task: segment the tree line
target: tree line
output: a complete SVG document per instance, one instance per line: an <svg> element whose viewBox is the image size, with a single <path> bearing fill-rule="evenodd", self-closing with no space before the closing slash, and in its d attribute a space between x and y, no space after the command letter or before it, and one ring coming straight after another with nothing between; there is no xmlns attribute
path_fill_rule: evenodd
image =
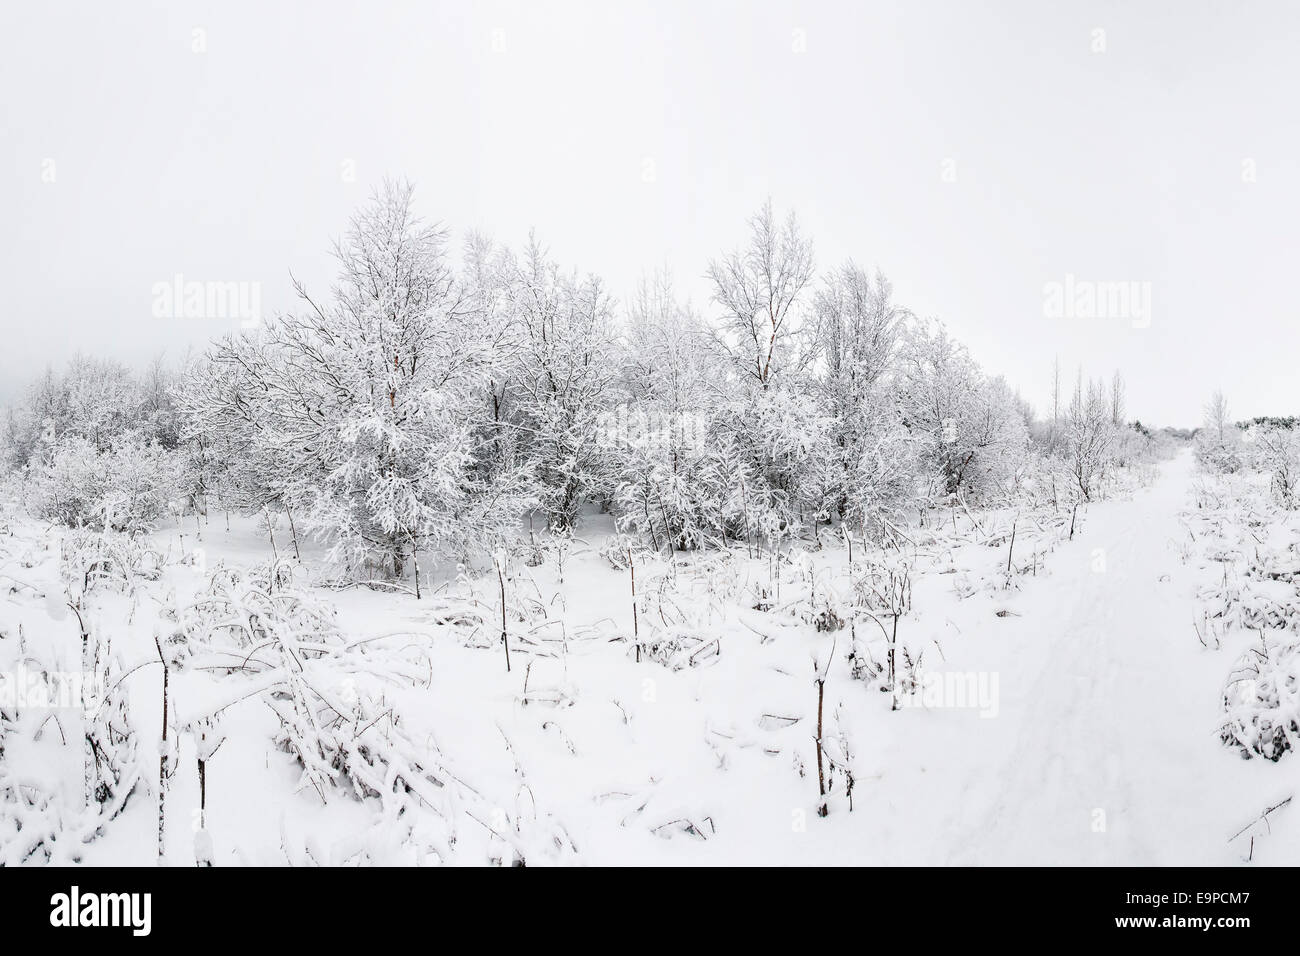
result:
<svg viewBox="0 0 1300 956"><path fill-rule="evenodd" d="M277 519L330 544L332 558L349 569L403 576L419 554L463 560L501 546L530 515L556 534L569 534L593 506L612 512L620 528L665 552L787 539L837 525L869 538L953 502L994 505L1031 492L1089 499L1112 467L1150 452L1159 436L1124 422L1123 380L1078 382L1064 398L1057 364L1050 417L1040 418L1003 377L988 375L939 322L920 318L897 302L886 276L849 261L819 273L811 241L793 214L780 218L768 202L750 218L742 243L707 264L711 300L703 311L682 300L666 270L646 276L626 304L617 303L599 277L560 266L534 234L519 252L475 234L455 249L449 232L416 216L410 184L387 182L357 214L333 250L339 277L326 297L294 284L301 306L252 330L227 335L172 370L158 362L140 376L113 362L78 358L60 375L48 370L8 414L2 450L34 513L65 524L143 530L167 513L203 515L211 508Z"/></svg>

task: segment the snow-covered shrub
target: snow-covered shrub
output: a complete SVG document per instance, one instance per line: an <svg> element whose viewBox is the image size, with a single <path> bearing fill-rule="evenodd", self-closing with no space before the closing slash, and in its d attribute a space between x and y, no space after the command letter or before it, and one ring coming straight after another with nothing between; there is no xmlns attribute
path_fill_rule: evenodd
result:
<svg viewBox="0 0 1300 956"><path fill-rule="evenodd" d="M1245 451L1241 431L1230 419L1226 400L1221 392L1216 392L1205 408L1205 425L1195 433L1194 444L1196 457L1202 468L1211 473L1234 473L1240 470L1245 462Z"/></svg>
<svg viewBox="0 0 1300 956"><path fill-rule="evenodd" d="M716 663L720 650L720 641L715 632L702 631L681 625L672 625L665 628L654 626L647 628L650 633L639 642L640 650L644 657L674 671Z"/></svg>
<svg viewBox="0 0 1300 956"><path fill-rule="evenodd" d="M1211 473L1223 473L1230 474L1238 472L1242 468L1244 450L1234 431L1226 433L1223 438L1208 430L1200 430L1197 434L1194 446L1197 460L1203 469Z"/></svg>
<svg viewBox="0 0 1300 956"><path fill-rule="evenodd" d="M674 560L667 573L640 587L647 596L646 609L649 616L679 623L688 623L693 627L707 627L712 613L721 614L724 605L737 601L747 582L740 568L752 553L749 549L735 545L725 550L698 552ZM703 618L687 618L677 601L682 590L701 596L706 608Z"/></svg>
<svg viewBox="0 0 1300 956"><path fill-rule="evenodd" d="M986 378L965 347L954 341L941 325L918 324L905 337L901 351L898 385L904 424L916 438L918 450L936 487L933 498L957 495L969 500L978 500L1005 492L1025 454L1029 439L1021 409L1004 380Z"/></svg>
<svg viewBox="0 0 1300 956"><path fill-rule="evenodd" d="M69 526L132 532L148 530L166 513L176 491L175 456L154 442L143 442L136 436L119 436L110 441L107 448L100 450L88 439L73 435L50 447L46 461L28 466L31 473L30 498L33 511L42 518Z"/></svg>
<svg viewBox="0 0 1300 956"><path fill-rule="evenodd" d="M168 512L177 492L175 454L154 441L144 442L132 435L114 440L106 457L110 473L103 507L104 523L112 529L130 533L149 530Z"/></svg>
<svg viewBox="0 0 1300 956"><path fill-rule="evenodd" d="M802 549L793 549L784 556L789 573L782 576L779 565L775 571L780 577L779 600L769 609L782 616L787 615L817 632L837 631L847 626L852 611L825 572L818 570L810 553Z"/></svg>
<svg viewBox="0 0 1300 956"><path fill-rule="evenodd" d="M916 445L911 435L899 423L884 420L876 428L860 433L845 479L842 517L846 524L868 533L888 522L902 522L916 504L917 473L919 469Z"/></svg>
<svg viewBox="0 0 1300 956"><path fill-rule="evenodd" d="M773 385L726 404L719 412L716 427L721 439L709 438L717 447L713 455L718 466L732 473L726 499L731 516L739 506L747 538L764 539L770 544L829 519L828 503L837 499L841 486L833 461L832 421L814 397L790 385Z"/></svg>
<svg viewBox="0 0 1300 956"><path fill-rule="evenodd" d="M87 845L126 808L141 778L142 766L122 680L127 670L94 628L86 634L82 648L82 670L69 674L59 652L60 642L53 631L25 635L21 622L15 632L0 625L0 866L45 863L64 865L80 861ZM52 596L47 599L44 626L67 629L70 637L81 622ZM82 773L74 776L66 772L79 767ZM21 606L16 603L10 607L21 615ZM68 786L80 777L81 786Z"/></svg>
<svg viewBox="0 0 1300 956"><path fill-rule="evenodd" d="M1064 457L1033 448L1028 454L1016 486L1020 504L1025 509L1036 510L1050 514L1062 511L1069 511L1075 502L1083 499L1069 462Z"/></svg>
<svg viewBox="0 0 1300 956"><path fill-rule="evenodd" d="M613 508L620 527L643 536L655 549L691 550L706 546L720 547L729 539L747 535L746 490L757 482L731 435L720 426L717 410L716 351L702 319L676 301L668 273L661 272L642 282L628 310L620 344L621 389L629 401L607 411L601 419L600 442L605 454Z"/></svg>
<svg viewBox="0 0 1300 956"><path fill-rule="evenodd" d="M224 568L214 574L207 590L179 616L177 634L170 640L183 671L206 670L252 686L280 721L276 744L296 758L302 772L298 788L311 787L324 799L342 782L349 782L360 797L381 794L386 787L375 785L375 768L359 720L371 722L382 715L357 692L352 671L364 662L346 659L346 642L335 621L334 609L296 586L287 565L263 566L246 573ZM199 710L186 721L187 727L214 718L223 708Z"/></svg>
<svg viewBox="0 0 1300 956"><path fill-rule="evenodd" d="M163 565L162 555L148 543L144 536L106 530L96 531L80 527L64 535L60 542L60 570L66 589L75 604L88 593L102 587L124 592L130 592L138 583L157 580Z"/></svg>
<svg viewBox="0 0 1300 956"><path fill-rule="evenodd" d="M429 741L409 738L399 715L384 697L386 688L408 686L427 677L427 661L417 666L405 650L387 650L373 644L355 644L338 628L334 608L298 585L288 564L248 570L219 569L198 599L181 611L167 646L183 677L174 691L182 729L194 730L244 700L258 700L276 716L275 743L293 758L300 771L298 786L328 802L343 794L375 804L377 825L401 835L408 852L432 853L445 863L457 861L462 828L486 826L522 860L533 854L555 855L572 849L543 814L528 820L499 813ZM364 861L376 862L369 842L354 849Z"/></svg>
<svg viewBox="0 0 1300 956"><path fill-rule="evenodd" d="M1249 650L1239 661L1225 688L1223 701L1226 717L1220 729L1220 738L1226 746L1237 749L1244 759L1257 755L1276 762L1300 740L1300 646L1292 641L1276 639L1271 643L1262 637L1260 646Z"/></svg>
<svg viewBox="0 0 1300 956"><path fill-rule="evenodd" d="M620 460L620 477L614 487L613 502L621 528L634 530L657 548L667 546L674 550L691 550L707 546L716 547L746 535L746 470L727 441L721 439L706 447L667 451L648 444L626 449Z"/></svg>
<svg viewBox="0 0 1300 956"><path fill-rule="evenodd" d="M628 570L630 562L639 562L645 558L641 540L627 535L616 534L609 537L596 553L616 570Z"/></svg>
<svg viewBox="0 0 1300 956"><path fill-rule="evenodd" d="M1103 384L1097 381L1089 382L1085 390L1081 380L1076 387L1066 413L1064 433L1065 454L1071 468L1075 484L1085 501L1099 496L1102 484L1113 461L1114 445L1117 428L1112 418Z"/></svg>
<svg viewBox="0 0 1300 956"><path fill-rule="evenodd" d="M0 865L13 866L35 863L67 864L79 860L82 848L77 834L69 831L69 825L76 817L76 809L66 805L58 792L43 787L39 781L25 778L15 771L11 760L0 759ZM16 746L15 738L23 732L35 734L35 728L23 728L16 722L0 717L0 758L4 757L6 746Z"/></svg>
<svg viewBox="0 0 1300 956"><path fill-rule="evenodd" d="M1300 432L1295 429L1265 425L1251 428L1245 437L1251 465L1269 474L1271 493L1280 506L1291 511L1300 507Z"/></svg>
<svg viewBox="0 0 1300 956"><path fill-rule="evenodd" d="M74 436L65 440L51 450L48 461L33 468L30 486L30 503L35 514L43 519L74 527L102 525L103 509L109 478L107 463L87 439Z"/></svg>
<svg viewBox="0 0 1300 956"><path fill-rule="evenodd" d="M1118 467L1132 467L1150 460L1149 447L1150 443L1148 437L1130 425L1112 422L1112 436L1110 452L1111 462Z"/></svg>
<svg viewBox="0 0 1300 956"><path fill-rule="evenodd" d="M127 669L120 657L113 653L111 641L97 639L98 635L92 635L94 646L90 677L93 694L86 701L87 715L86 743L90 751L92 765L86 773L94 801L102 807L110 819L123 809L132 792L141 781L144 771L137 734L131 719L128 696L121 680Z"/></svg>
<svg viewBox="0 0 1300 956"><path fill-rule="evenodd" d="M850 655L853 676L871 683L883 678L881 690L895 695L894 708L897 709L897 695L900 685L900 669L911 661L900 654L905 650L900 641L900 621L912 609L913 565L908 558L900 554L881 556L867 563L863 572L854 579L848 612L853 622L853 644Z"/></svg>

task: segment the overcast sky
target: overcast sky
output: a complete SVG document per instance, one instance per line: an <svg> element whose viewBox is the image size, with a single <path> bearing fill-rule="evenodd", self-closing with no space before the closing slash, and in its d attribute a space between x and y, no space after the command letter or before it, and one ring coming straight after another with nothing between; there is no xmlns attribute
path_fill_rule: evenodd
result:
<svg viewBox="0 0 1300 956"><path fill-rule="evenodd" d="M333 272L327 249L354 209L386 175L412 179L420 212L462 235L473 228L518 245L533 225L561 262L599 273L625 299L642 271L666 263L701 309L711 309L702 275L710 258L743 239L746 218L769 194L779 210L796 210L814 240L822 269L849 257L887 273L904 305L945 322L991 373L1003 373L1042 409L1057 353L1068 375L1126 375L1130 414L1155 423L1195 424L1212 389L1223 388L1235 416L1300 413L1300 329L1293 278L1300 266L1300 3L835 2L227 3L8 3L0 14L0 192L4 346L0 350L0 401L14 397L27 380L78 350L141 363L160 350L175 358L238 321L154 317L153 286L173 279L260 283L264 313L292 307L289 270L323 293ZM1150 317L1051 317L1045 314L1045 284L1077 281L1150 283Z"/></svg>

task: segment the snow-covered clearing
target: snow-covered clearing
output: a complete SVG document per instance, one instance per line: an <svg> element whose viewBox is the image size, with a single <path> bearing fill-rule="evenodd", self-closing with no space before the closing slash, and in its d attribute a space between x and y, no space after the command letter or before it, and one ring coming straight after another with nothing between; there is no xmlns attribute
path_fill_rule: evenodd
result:
<svg viewBox="0 0 1300 956"><path fill-rule="evenodd" d="M613 530L597 516L563 549L545 548L536 567L511 557L506 576L510 671L500 639L500 583L495 573L448 575L421 596L384 589L279 586L338 612L316 639L324 651L299 648L309 700L336 712L379 777L363 800L346 780L312 784L295 758L275 743L288 691L266 691L279 672L250 644L248 659L266 669L215 674L210 656L166 642L215 573L235 569L233 592L253 586L245 570L270 558L270 544L251 523L210 518L196 543L193 518L152 535L156 555L129 589L92 588L84 603L89 631L111 641L135 739L129 761L141 778L122 813L109 822L85 818L80 716L74 707L37 722L28 708L5 738L0 789L10 787L9 829L0 836L6 860L154 864L162 691L156 632L172 660L164 859L181 866L209 853L214 864L450 861L617 864L1146 864L1288 862L1297 858L1285 807L1231 839L1291 792L1284 769L1266 760L1241 760L1219 741L1220 695L1232 657L1197 640L1198 589L1222 570L1186 547L1196 477L1190 452L1164 464L1151 486L1081 509L1072 541L1066 524L1001 514L953 515L951 528L896 549L911 560L910 605L898 618L900 685L916 689L895 711L876 674L886 660L890 617L852 617L852 595L887 580L889 554L856 551L851 567L843 543L773 559L741 547L667 559L637 552L637 619L634 624L630 573L600 554ZM61 611L59 553L62 534L15 516L1 545L0 650L8 667L76 672L80 646L76 616ZM818 817L818 674L825 674L822 720L828 814ZM223 741L207 759L202 813L196 761L201 733ZM320 580L319 555L305 546L291 577ZM1010 520L1020 528L1007 575ZM439 780L408 794L403 780Z"/></svg>

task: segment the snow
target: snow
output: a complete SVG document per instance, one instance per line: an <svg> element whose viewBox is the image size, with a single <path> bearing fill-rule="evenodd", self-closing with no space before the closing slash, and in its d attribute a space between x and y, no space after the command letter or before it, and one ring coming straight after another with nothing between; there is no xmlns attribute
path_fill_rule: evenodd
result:
<svg viewBox="0 0 1300 956"><path fill-rule="evenodd" d="M1293 863L1300 855L1285 806L1260 818L1293 792L1275 763L1242 759L1219 740L1222 687L1251 634L1227 627L1218 643L1198 640L1206 594L1224 568L1197 549L1218 547L1203 535L1189 547L1189 519L1237 529L1237 508L1211 519L1195 507L1202 478L1189 451L1164 464L1150 486L1082 507L1072 541L1064 524L995 510L953 515L949 526L914 536L909 607L899 615L899 670L918 690L901 708L852 662L882 667L888 618L830 627L830 612L848 618L856 589L902 557L856 545L852 568L841 540L817 551L795 544L785 561L734 548L666 558L636 554L638 662L628 572L600 555L615 534L609 518L588 514L560 567L551 551L537 567L505 557L512 667L505 670L497 575L436 568L421 600L389 589L329 588L320 550L304 546L295 594L333 610L336 635L300 635L308 683L339 706L371 707L370 754L389 748L417 793L358 799L348 785L301 786L304 768L274 744L280 724L268 695L283 671L222 675L178 665L168 684L174 772L167 783L166 864L421 862L564 864L1184 864ZM165 609L188 606L222 567L243 573L272 556L257 522L213 516L195 541L193 520L155 532L150 545L163 561L129 591L95 590L87 597L92 632L111 637L138 747L139 784L123 811L88 842L63 840L58 862L155 864L162 671L153 637L177 626ZM80 658L77 617L59 615L59 533L14 518L0 555L8 592L0 606L0 655L16 661L19 624L28 654L54 668ZM75 711L37 737L27 721L5 737L0 776L52 796L57 830L87 832ZM817 677L824 676L823 757L831 783L826 817L818 817ZM198 748L207 756L205 810L199 815ZM1006 572L1012 520L1018 528L1011 575ZM0 832L0 848L10 853L16 834ZM442 782L421 785L417 764ZM182 560L198 545L203 561Z"/></svg>

